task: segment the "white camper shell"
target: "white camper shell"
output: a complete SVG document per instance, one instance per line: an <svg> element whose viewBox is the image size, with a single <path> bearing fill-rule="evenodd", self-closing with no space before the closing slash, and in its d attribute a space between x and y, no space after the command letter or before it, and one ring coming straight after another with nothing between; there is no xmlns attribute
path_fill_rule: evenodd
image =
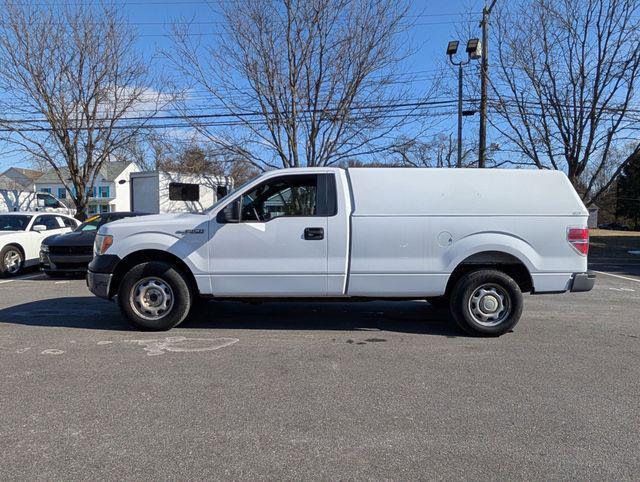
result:
<svg viewBox="0 0 640 482"><path fill-rule="evenodd" d="M596 278L587 272L588 212L564 174L552 171L512 170L375 168L307 168L269 172L224 198L203 214L154 216L115 222L101 228L87 279L92 292L107 299L117 295L124 315L144 328L168 329L185 319L195 296L242 299L305 298L332 299L426 298L434 304L446 304L463 330L476 335L498 335L513 328L521 315L523 291L537 294L590 290Z"/></svg>

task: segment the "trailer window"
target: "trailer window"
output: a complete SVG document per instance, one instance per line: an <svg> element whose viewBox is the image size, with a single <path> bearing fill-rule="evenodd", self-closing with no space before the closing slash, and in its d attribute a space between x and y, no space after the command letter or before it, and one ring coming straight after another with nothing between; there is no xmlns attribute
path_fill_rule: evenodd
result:
<svg viewBox="0 0 640 482"><path fill-rule="evenodd" d="M199 201L199 184L177 183L169 183L169 199L173 201Z"/></svg>

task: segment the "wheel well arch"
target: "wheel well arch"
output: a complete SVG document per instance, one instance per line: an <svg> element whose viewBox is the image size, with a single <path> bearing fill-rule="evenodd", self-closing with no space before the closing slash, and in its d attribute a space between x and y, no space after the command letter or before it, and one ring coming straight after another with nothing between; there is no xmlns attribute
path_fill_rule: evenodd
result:
<svg viewBox="0 0 640 482"><path fill-rule="evenodd" d="M24 261L26 261L26 257L24 248L18 243L16 242L12 242L7 244L1 249L3 249L9 247L13 247L17 248L20 252Z"/></svg>
<svg viewBox="0 0 640 482"><path fill-rule="evenodd" d="M175 255L166 251L154 249L147 249L132 252L123 258L117 265L112 278L109 289L109 296L111 297L116 295L122 280L128 271L135 266L142 263L153 261L163 261L171 265L183 274L193 294L198 296L199 292L196 280L192 272L185 262Z"/></svg>
<svg viewBox="0 0 640 482"><path fill-rule="evenodd" d="M474 254L466 258L459 263L452 272L448 280L445 293L448 295L458 281L467 273L481 269L494 269L502 272L513 278L522 292L529 292L533 291L533 281L530 273L526 265L518 258L511 254L499 251L483 251Z"/></svg>

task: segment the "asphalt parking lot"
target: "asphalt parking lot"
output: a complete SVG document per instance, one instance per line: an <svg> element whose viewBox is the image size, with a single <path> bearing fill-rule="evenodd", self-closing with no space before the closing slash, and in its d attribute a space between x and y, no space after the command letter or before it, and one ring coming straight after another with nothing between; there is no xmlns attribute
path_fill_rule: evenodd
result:
<svg viewBox="0 0 640 482"><path fill-rule="evenodd" d="M464 336L449 320L446 312L435 310L425 302L317 303L270 303L259 305L212 301L201 308L193 320L165 334L131 331L114 304L92 297L81 279L50 280L37 273L0 281L0 445L2 449L0 479L209 479L213 478L308 479L638 479L640 472L640 266L605 262L593 267L613 274L601 274L592 293L526 297L524 316L514 332L497 339L475 339Z"/></svg>

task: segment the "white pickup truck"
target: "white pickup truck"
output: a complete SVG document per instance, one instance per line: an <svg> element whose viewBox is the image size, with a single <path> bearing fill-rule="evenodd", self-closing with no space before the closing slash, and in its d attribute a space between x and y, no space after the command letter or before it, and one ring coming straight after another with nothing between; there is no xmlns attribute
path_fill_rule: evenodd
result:
<svg viewBox="0 0 640 482"><path fill-rule="evenodd" d="M563 173L538 170L366 168L305 168L269 172L222 198L205 214L168 214L126 219L102 226L96 239L95 256L89 267L87 282L91 292L108 300L117 296L123 314L142 329L168 330L184 320L198 297L245 299L304 298L335 300L362 299L426 299L435 304L446 302L459 326L472 335L496 336L511 330L521 317L524 292L539 294L591 290L596 277L587 270L588 235L587 210Z"/></svg>

